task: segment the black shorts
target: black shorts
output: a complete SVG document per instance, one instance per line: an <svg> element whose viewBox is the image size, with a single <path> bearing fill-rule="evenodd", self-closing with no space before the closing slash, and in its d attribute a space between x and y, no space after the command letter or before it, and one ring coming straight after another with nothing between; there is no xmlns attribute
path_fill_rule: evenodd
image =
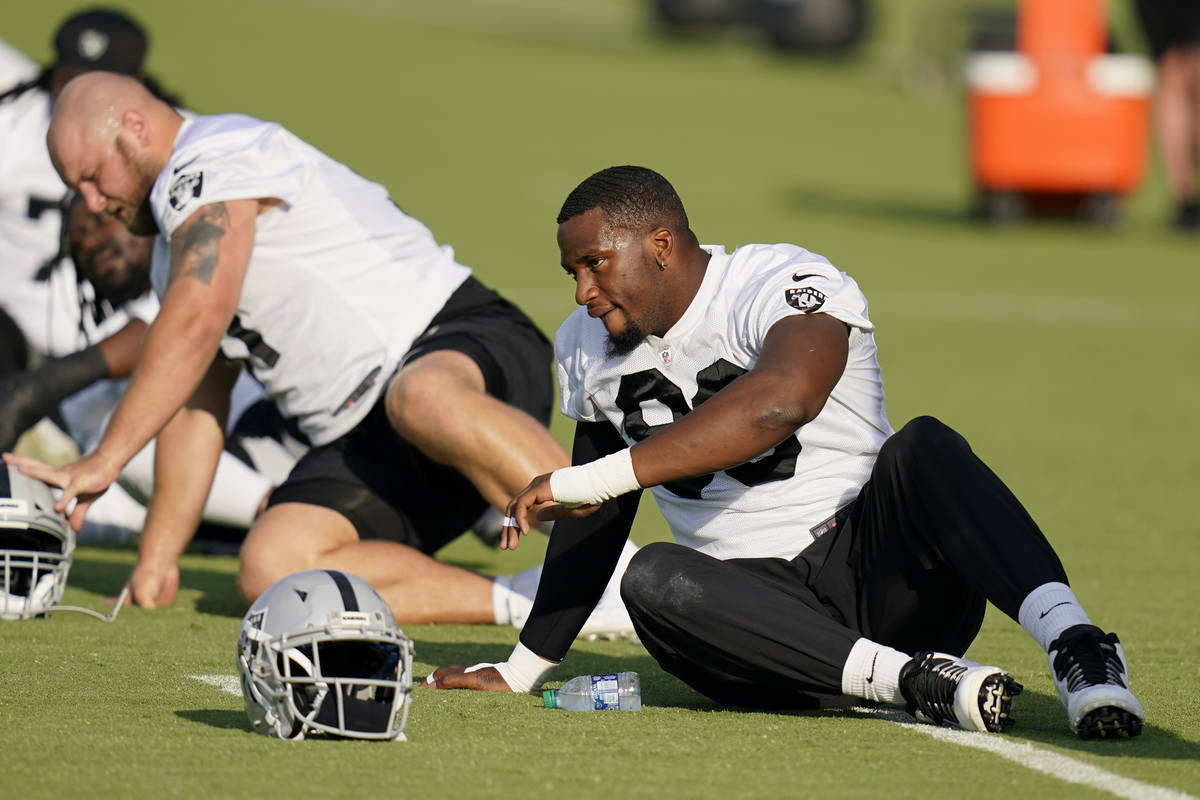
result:
<svg viewBox="0 0 1200 800"><path fill-rule="evenodd" d="M471 483L456 470L431 460L395 432L386 417L384 393L366 417L349 433L331 443L311 449L294 467L286 481L273 492L268 505L297 502L330 508L346 517L354 526L360 538L398 541L430 555L471 527L488 505ZM414 343L400 365L437 350L453 350L469 356L482 370L488 394L528 413L544 425L549 422L553 399L551 374L552 346L532 321L515 306L472 278L468 278Z"/></svg>
<svg viewBox="0 0 1200 800"><path fill-rule="evenodd" d="M1189 43L1200 43L1200 4L1194 0L1136 0L1137 12L1154 58L1158 61L1168 49L1174 45Z"/></svg>

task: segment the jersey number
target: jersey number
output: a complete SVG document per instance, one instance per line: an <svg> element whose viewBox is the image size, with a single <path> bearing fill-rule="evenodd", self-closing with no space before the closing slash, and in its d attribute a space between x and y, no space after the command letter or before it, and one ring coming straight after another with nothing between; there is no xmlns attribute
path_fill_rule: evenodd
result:
<svg viewBox="0 0 1200 800"><path fill-rule="evenodd" d="M235 315L227 331L228 335L241 341L245 344L253 358L268 368L274 367L278 361L280 356L279 352L266 343L259 331L244 327L239 317ZM246 365L253 374L254 361Z"/></svg>
<svg viewBox="0 0 1200 800"><path fill-rule="evenodd" d="M641 405L648 401L659 401L672 412L673 421L677 421L747 371L723 359L696 373L697 390L689 405L680 389L656 368L623 375L615 402L624 415L623 429L626 435L635 441L641 441L670 424L650 425L645 420ZM763 457L725 470L726 474L746 486L754 486L794 476L797 457L801 450L801 443L791 435ZM699 500L702 490L714 479L712 473L665 484L664 488L681 497Z"/></svg>
<svg viewBox="0 0 1200 800"><path fill-rule="evenodd" d="M44 213L52 210L61 213L62 209L62 202L59 200L53 200L31 195L28 199L27 210L27 218L34 220L39 220Z"/></svg>

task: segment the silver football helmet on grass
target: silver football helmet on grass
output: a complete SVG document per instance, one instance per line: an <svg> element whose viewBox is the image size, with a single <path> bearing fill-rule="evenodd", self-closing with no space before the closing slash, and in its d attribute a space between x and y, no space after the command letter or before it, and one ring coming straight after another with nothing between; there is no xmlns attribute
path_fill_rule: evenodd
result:
<svg viewBox="0 0 1200 800"><path fill-rule="evenodd" d="M0 464L0 590L0 619L27 619L48 614L62 598L75 548L75 535L64 516L54 509L55 499L48 485L22 473L14 466Z"/></svg>
<svg viewBox="0 0 1200 800"><path fill-rule="evenodd" d="M402 740L412 682L413 643L400 630L388 606L362 577L334 570L311 570L290 575L275 583L254 602L245 616L238 641L237 654L246 711L254 731L282 739L303 739L307 733L325 733L348 738Z"/></svg>

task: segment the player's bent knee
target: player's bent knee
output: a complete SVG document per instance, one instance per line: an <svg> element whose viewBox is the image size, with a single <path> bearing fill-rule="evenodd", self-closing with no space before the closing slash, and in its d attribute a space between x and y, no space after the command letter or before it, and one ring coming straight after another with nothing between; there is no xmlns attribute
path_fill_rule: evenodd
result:
<svg viewBox="0 0 1200 800"><path fill-rule="evenodd" d="M237 583L240 594L246 602L252 603L274 583L263 571L249 570L243 565L239 571Z"/></svg>
<svg viewBox="0 0 1200 800"><path fill-rule="evenodd" d="M238 585L239 590L245 600L252 602L276 581L293 572L300 571L300 568L292 568L292 560L281 558L277 549L269 547L261 538L256 540L253 536L248 538L240 553L239 562Z"/></svg>
<svg viewBox="0 0 1200 800"><path fill-rule="evenodd" d="M671 542L654 542L640 548L627 567L620 584L620 595L631 615L670 606L676 608L682 603L688 603L697 598L697 590L690 575L690 570L685 563L687 555L693 551Z"/></svg>
<svg viewBox="0 0 1200 800"><path fill-rule="evenodd" d="M958 434L935 417L929 416L919 416L910 421L885 441L877 460L884 463L907 462L911 459L922 461L933 455L945 454L947 447L955 449L965 446L965 440Z"/></svg>

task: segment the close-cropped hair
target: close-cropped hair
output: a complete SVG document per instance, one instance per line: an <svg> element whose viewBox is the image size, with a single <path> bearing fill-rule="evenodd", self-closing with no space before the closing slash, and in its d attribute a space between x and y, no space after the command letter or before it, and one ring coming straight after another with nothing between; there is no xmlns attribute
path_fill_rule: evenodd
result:
<svg viewBox="0 0 1200 800"><path fill-rule="evenodd" d="M566 198L557 218L558 224L596 208L602 209L607 221L612 227L637 233L646 233L658 227L669 227L679 231L687 231L689 227L687 216L680 198L670 183L659 173L640 166L613 166L595 173L579 184Z"/></svg>

